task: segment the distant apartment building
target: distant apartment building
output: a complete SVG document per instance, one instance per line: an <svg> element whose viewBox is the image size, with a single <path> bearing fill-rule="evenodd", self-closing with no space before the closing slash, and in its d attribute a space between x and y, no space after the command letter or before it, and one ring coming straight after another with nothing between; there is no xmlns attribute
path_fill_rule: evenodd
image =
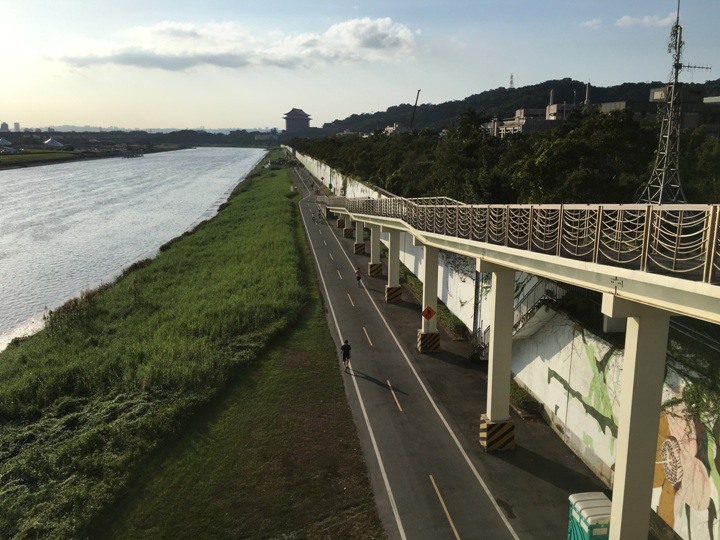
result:
<svg viewBox="0 0 720 540"><path fill-rule="evenodd" d="M397 123L392 124L388 125L382 130L385 135L392 135L400 133L408 132L409 128L404 127Z"/></svg>
<svg viewBox="0 0 720 540"><path fill-rule="evenodd" d="M309 124L311 117L301 109L294 108L284 115L286 123L286 127L285 131L288 133L301 132L309 129L310 125Z"/></svg>
<svg viewBox="0 0 720 540"><path fill-rule="evenodd" d="M679 100L680 98L681 126L684 129L694 129L704 125L710 131L716 134L720 134L720 97L716 97L704 98L701 90L684 87L680 87ZM650 94L650 102L659 103L667 102L670 85L651 89Z"/></svg>
<svg viewBox="0 0 720 540"><path fill-rule="evenodd" d="M20 126L21 125L17 122L15 122L14 125L14 132L19 132L21 131Z"/></svg>
<svg viewBox="0 0 720 540"><path fill-rule="evenodd" d="M560 122L565 120L572 111L584 107L589 101L589 85L586 85L586 99L582 104L554 103L554 90L551 89L549 103L545 108L528 108L516 109L514 117L500 120L496 118L482 125L482 129L489 135L502 138L508 135L518 133L530 133L552 129Z"/></svg>
<svg viewBox="0 0 720 540"><path fill-rule="evenodd" d="M482 129L488 135L503 138L508 135L516 133L530 133L551 129L567 118L572 111L590 106L590 86L586 85L585 100L581 103L554 103L554 94L551 90L549 104L543 109L534 109L526 108L516 110L514 118L496 119L483 124ZM680 95L681 125L683 129L693 129L702 126L711 133L720 136L720 96L703 98L701 90L681 86ZM649 102L627 101L609 102L594 104L601 112L606 113L622 110L629 110L635 120L657 117L659 104L667 102L668 85L650 90Z"/></svg>
<svg viewBox="0 0 720 540"><path fill-rule="evenodd" d="M657 104L649 102L642 102L627 100L624 101L608 102L597 104L602 113L608 114L615 111L629 110L636 121L646 118L653 118L657 116Z"/></svg>
<svg viewBox="0 0 720 540"><path fill-rule="evenodd" d="M531 133L551 129L557 125L557 121L546 119L546 109L537 109L525 108L516 110L514 117L502 119L495 118L489 122L483 124L482 128L485 133L491 136L503 138L508 135L519 133Z"/></svg>
<svg viewBox="0 0 720 540"><path fill-rule="evenodd" d="M4 122L0 123L0 132L8 132L10 131L7 122Z"/></svg>
<svg viewBox="0 0 720 540"><path fill-rule="evenodd" d="M681 129L695 129L702 126L709 132L716 135L720 135L720 97L703 97L701 90L692 88L681 87L679 95ZM629 110L635 120L657 117L660 105L667 102L668 97L669 85L650 89L649 102L626 101L610 102L598 104L602 113L608 113L618 110Z"/></svg>

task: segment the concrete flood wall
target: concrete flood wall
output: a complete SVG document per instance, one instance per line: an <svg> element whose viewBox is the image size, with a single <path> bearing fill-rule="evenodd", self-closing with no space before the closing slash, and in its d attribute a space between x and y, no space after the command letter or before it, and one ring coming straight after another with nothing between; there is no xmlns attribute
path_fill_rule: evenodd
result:
<svg viewBox="0 0 720 540"><path fill-rule="evenodd" d="M585 329L560 312L545 313L546 322L530 336L514 340L512 369L515 379L542 403L546 418L570 449L580 457L608 486L612 487L619 408L621 395L620 378L623 366L623 351ZM717 540L720 536L718 517L720 510L720 413L690 417L682 403L660 413L652 508L682 538L688 540ZM439 259L438 298L469 328L473 327L475 292L474 260L441 252ZM336 194L351 197L384 197L382 193L355 179L332 170L325 163L295 152L297 159L313 174ZM413 245L411 236L403 232L400 253L402 263L417 276L422 277L423 250ZM668 367L662 401L680 397L689 383ZM489 323L487 288L483 283L479 304L479 328L485 329ZM534 277L518 273L515 294L517 300L536 282Z"/></svg>

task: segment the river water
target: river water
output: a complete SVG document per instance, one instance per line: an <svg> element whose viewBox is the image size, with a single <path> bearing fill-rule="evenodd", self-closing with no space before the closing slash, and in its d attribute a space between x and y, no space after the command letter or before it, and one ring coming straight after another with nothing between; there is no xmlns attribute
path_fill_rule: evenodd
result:
<svg viewBox="0 0 720 540"><path fill-rule="evenodd" d="M224 148L201 148L152 154L139 158L114 158L0 171L0 350L14 337L31 332L40 327L45 309L53 309L83 291L111 281L126 267L142 258L153 256L161 245L213 215L238 183L266 153L260 149Z"/></svg>

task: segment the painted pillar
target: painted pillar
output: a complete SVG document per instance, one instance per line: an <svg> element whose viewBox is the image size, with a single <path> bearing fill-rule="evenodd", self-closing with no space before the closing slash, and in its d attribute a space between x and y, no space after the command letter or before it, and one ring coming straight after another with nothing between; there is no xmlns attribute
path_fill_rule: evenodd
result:
<svg viewBox="0 0 720 540"><path fill-rule="evenodd" d="M361 254L365 253L364 228L363 222L357 221L355 223L355 233L354 254Z"/></svg>
<svg viewBox="0 0 720 540"><path fill-rule="evenodd" d="M417 347L420 352L424 352L436 350L440 349L439 338L439 333L437 329L437 291L438 269L438 249L433 247L422 244L418 239L413 240L414 245L423 247L423 254L424 252L422 271L423 276L422 313L422 327L418 330L417 341Z"/></svg>
<svg viewBox="0 0 720 540"><path fill-rule="evenodd" d="M477 272L492 273L492 280L489 301L490 320L488 380L486 413L481 415L480 430L480 442L486 451L490 451L510 449L514 447L514 425L510 418L510 394L512 347L512 335L514 306L515 271L506 267L477 260Z"/></svg>
<svg viewBox="0 0 720 540"><path fill-rule="evenodd" d="M389 233L388 259L387 261L388 281L385 292L385 299L387 303L393 303L401 301L401 293L402 289L399 280L400 254L400 230L383 228L382 230Z"/></svg>
<svg viewBox="0 0 720 540"><path fill-rule="evenodd" d="M621 378L621 407L618 422L618 431L609 538L615 540L628 540L648 537L653 478L660 408L665 370L670 313L662 310L619 298L611 294L603 294L602 313L610 317L627 317L627 323L623 367Z"/></svg>
<svg viewBox="0 0 720 540"><path fill-rule="evenodd" d="M370 231L370 260L368 264L368 275L373 276L378 276L382 274L381 251L381 245L380 236L381 228L377 225L369 225Z"/></svg>
<svg viewBox="0 0 720 540"><path fill-rule="evenodd" d="M350 218L349 213L346 217L343 230L343 238L353 238L354 236L356 222L354 223Z"/></svg>

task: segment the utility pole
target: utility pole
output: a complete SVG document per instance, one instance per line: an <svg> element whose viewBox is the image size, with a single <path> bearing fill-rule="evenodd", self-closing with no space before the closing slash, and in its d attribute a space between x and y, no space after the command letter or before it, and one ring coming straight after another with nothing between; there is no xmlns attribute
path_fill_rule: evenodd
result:
<svg viewBox="0 0 720 540"><path fill-rule="evenodd" d="M671 204L687 202L680 182L679 167L680 132L681 124L679 85L679 74L682 69L711 69L705 66L688 65L682 64L682 49L684 45L682 38L682 28L679 22L680 0L678 0L676 21L672 28L667 51L673 55L673 66L670 77L670 81L665 89L660 134L654 167L650 178L637 202L651 204Z"/></svg>
<svg viewBox="0 0 720 540"><path fill-rule="evenodd" d="M410 124L410 132L412 133L414 121L415 114L419 97L420 91L422 90L418 89L415 102L412 113Z"/></svg>

